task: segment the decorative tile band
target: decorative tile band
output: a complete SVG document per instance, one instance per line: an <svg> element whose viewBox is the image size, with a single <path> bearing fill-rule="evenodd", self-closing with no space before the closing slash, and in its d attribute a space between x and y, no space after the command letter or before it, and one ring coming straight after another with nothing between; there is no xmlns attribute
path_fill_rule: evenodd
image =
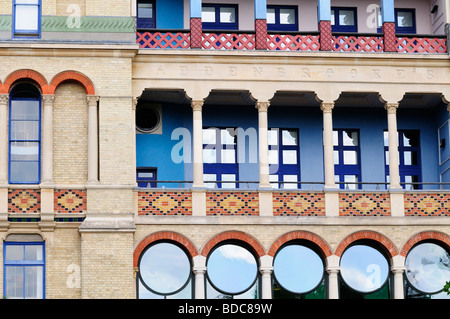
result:
<svg viewBox="0 0 450 319"><path fill-rule="evenodd" d="M85 213L87 208L86 197L86 191L82 190L74 189L76 190L65 189L63 190L59 189L54 191L54 209L55 213Z"/></svg>
<svg viewBox="0 0 450 319"><path fill-rule="evenodd" d="M190 192L144 192L142 191L138 193L138 215L192 215L192 197Z"/></svg>
<svg viewBox="0 0 450 319"><path fill-rule="evenodd" d="M405 194L404 198L405 202L405 216L450 216L450 194Z"/></svg>
<svg viewBox="0 0 450 319"><path fill-rule="evenodd" d="M375 193L371 194L349 193L340 193L339 196L339 208L340 216L390 216L390 198L389 194Z"/></svg>
<svg viewBox="0 0 450 319"><path fill-rule="evenodd" d="M39 190L23 189L10 189L8 192L8 213L39 213L41 208L40 195Z"/></svg>
<svg viewBox="0 0 450 319"><path fill-rule="evenodd" d="M325 216L325 198L323 193L301 193L282 192L278 193L273 193L273 204L274 216Z"/></svg>
<svg viewBox="0 0 450 319"><path fill-rule="evenodd" d="M259 215L259 197L257 192L206 192L206 214L209 215Z"/></svg>

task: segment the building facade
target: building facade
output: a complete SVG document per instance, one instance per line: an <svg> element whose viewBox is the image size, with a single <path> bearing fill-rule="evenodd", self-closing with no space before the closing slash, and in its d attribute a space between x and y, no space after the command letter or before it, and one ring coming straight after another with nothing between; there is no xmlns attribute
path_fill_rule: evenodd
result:
<svg viewBox="0 0 450 319"><path fill-rule="evenodd" d="M0 234L3 244L0 282L4 298L90 299L99 298L183 298L190 299L235 298L370 299L447 298L443 286L450 278L450 117L449 0L364 0L358 1L336 0L114 0L0 0Z"/></svg>

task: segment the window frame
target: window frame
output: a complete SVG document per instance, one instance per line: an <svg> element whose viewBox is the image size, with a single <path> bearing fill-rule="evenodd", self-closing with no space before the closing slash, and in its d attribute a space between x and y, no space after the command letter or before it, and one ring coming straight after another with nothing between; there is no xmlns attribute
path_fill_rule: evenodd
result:
<svg viewBox="0 0 450 319"><path fill-rule="evenodd" d="M42 134L42 96L39 92L40 97L36 98L29 97L16 97L10 96L14 89L9 93L9 110L8 147L8 178L9 184L39 184L41 180L41 162L42 152L41 148ZM30 140L13 139L11 138L12 130L12 121L11 117L13 106L12 108L13 101L33 101L38 102L38 109L39 114L38 125L39 126L38 133L38 140ZM37 161L12 161L11 156L12 152L11 151L12 143L23 142L37 143L38 147L38 157ZM11 167L12 162L37 162L38 165L37 180L14 181L12 180Z"/></svg>
<svg viewBox="0 0 450 319"><path fill-rule="evenodd" d="M16 3L20 0L13 0L13 4L12 11L13 11L12 18L12 34L13 38L41 38L41 34L42 12L42 0L37 0L38 4ZM17 6L37 6L38 12L37 30L26 30L16 29L16 25L17 15L16 10Z"/></svg>
<svg viewBox="0 0 450 319"><path fill-rule="evenodd" d="M137 167L136 170L136 181L138 185L138 187L143 188L156 188L157 186L157 182L156 184L157 178L157 168L155 167ZM145 171L154 173L154 179L147 179L141 178L139 177L139 173L145 172L147 172ZM145 183L149 186L141 186L142 183Z"/></svg>
<svg viewBox="0 0 450 319"><path fill-rule="evenodd" d="M332 22L332 32L344 32L357 33L358 31L357 7L331 7L332 18L332 20L334 16L334 21L330 21ZM354 25L349 26L345 26L345 25L341 26L339 23L339 11L342 11L353 11L354 17Z"/></svg>
<svg viewBox="0 0 450 319"><path fill-rule="evenodd" d="M202 28L205 30L239 30L239 11L238 4L231 4L209 3L202 3L202 11L203 13L203 8L207 7L211 7L215 8L215 22L202 22ZM220 8L235 8L235 22L231 23L221 22L220 19Z"/></svg>
<svg viewBox="0 0 450 319"><path fill-rule="evenodd" d="M333 152L338 152L339 164L334 163L335 177L339 176L339 182L344 184L339 184L341 189L346 189L347 185L352 185L352 183L345 183L345 176L356 175L358 179L356 183L361 183L361 161L360 138L360 129L333 129L333 132L337 132L338 136L338 144L335 146L333 142ZM358 146L349 146L344 145L343 140L343 134L348 131L357 132L358 136ZM355 151L357 154L357 164L344 164L344 151ZM361 184L356 184L355 189L361 189Z"/></svg>
<svg viewBox="0 0 450 319"><path fill-rule="evenodd" d="M298 6L286 5L267 5L267 9L274 9L275 11L275 23L267 23L267 27L268 31L298 31L299 26L298 17ZM280 21L280 9L293 9L295 13L295 23L293 24L281 24Z"/></svg>
<svg viewBox="0 0 450 319"><path fill-rule="evenodd" d="M32 242L28 242L18 241L19 242L11 241L4 241L3 248L3 265L4 269L3 280L4 280L3 285L4 296L6 297L7 285L7 274L6 267L22 267L24 272L26 266L38 267L42 267L42 298L45 299L45 276L46 278L45 270L45 241ZM25 250L25 246L42 246L42 260L33 261L19 260L6 260L6 246L21 246L23 245ZM25 299L25 275L23 278L23 299Z"/></svg>
<svg viewBox="0 0 450 319"><path fill-rule="evenodd" d="M396 33L401 34L416 34L417 32L416 12L416 8L396 8L394 9L395 15L395 27ZM414 24L410 27L400 27L398 24L398 14L401 12L405 12L412 13L412 24Z"/></svg>
<svg viewBox="0 0 450 319"><path fill-rule="evenodd" d="M156 0L137 0L136 3L136 28L139 29L153 29L157 28L156 13ZM152 10L153 18L140 18L139 15L139 4L152 4Z"/></svg>

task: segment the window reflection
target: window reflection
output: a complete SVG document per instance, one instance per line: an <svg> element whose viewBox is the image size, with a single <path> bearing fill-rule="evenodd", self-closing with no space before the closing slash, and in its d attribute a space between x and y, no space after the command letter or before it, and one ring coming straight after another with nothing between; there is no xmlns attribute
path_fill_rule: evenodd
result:
<svg viewBox="0 0 450 319"><path fill-rule="evenodd" d="M174 244L165 242L161 242L153 245L146 249L139 261L139 298L154 298L171 295L183 296L187 298L191 297L190 289L191 273L191 264L189 258L183 249Z"/></svg>
<svg viewBox="0 0 450 319"><path fill-rule="evenodd" d="M240 296L244 298L253 298L257 297L257 290L255 284L257 278L258 270L257 262L255 257L250 251L243 247L235 244L224 244L214 249L207 259L207 276L209 285L207 288L207 294L208 298L228 298Z"/></svg>

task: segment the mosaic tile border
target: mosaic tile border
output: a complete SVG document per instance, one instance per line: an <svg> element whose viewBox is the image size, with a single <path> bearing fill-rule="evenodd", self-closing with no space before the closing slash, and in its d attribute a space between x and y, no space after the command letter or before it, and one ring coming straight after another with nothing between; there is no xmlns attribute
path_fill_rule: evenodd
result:
<svg viewBox="0 0 450 319"><path fill-rule="evenodd" d="M273 192L273 212L274 216L325 216L325 195L322 193L305 193L283 192Z"/></svg>
<svg viewBox="0 0 450 319"><path fill-rule="evenodd" d="M434 194L404 194L405 208L405 216L450 216L450 194Z"/></svg>
<svg viewBox="0 0 450 319"><path fill-rule="evenodd" d="M258 192L206 192L206 215L216 216L219 215L233 215L238 216L255 215L259 215L259 196Z"/></svg>
<svg viewBox="0 0 450 319"><path fill-rule="evenodd" d="M339 196L339 216L391 216L390 199L390 194L378 193L369 194L367 193L340 193Z"/></svg>
<svg viewBox="0 0 450 319"><path fill-rule="evenodd" d="M146 192L140 191L138 194L138 215L192 215L192 196L190 192Z"/></svg>

